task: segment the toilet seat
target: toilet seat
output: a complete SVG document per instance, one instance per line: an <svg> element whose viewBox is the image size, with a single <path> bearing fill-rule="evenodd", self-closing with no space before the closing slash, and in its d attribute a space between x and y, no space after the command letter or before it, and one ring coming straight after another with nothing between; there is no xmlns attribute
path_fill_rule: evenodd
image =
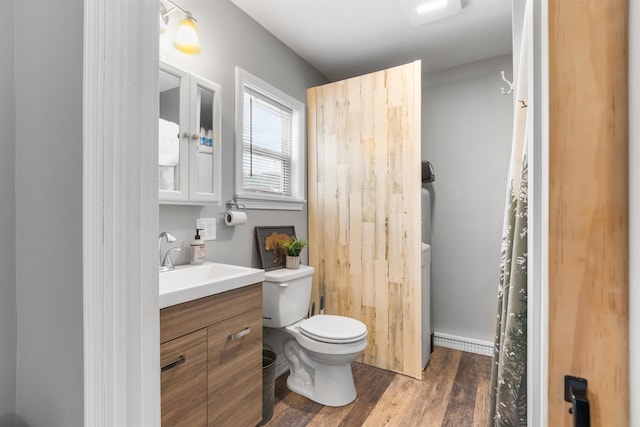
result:
<svg viewBox="0 0 640 427"><path fill-rule="evenodd" d="M359 341L366 337L368 332L365 324L355 319L343 316L329 315L317 315L298 323L297 328L301 334L313 340L327 343L342 344L354 343Z"/></svg>

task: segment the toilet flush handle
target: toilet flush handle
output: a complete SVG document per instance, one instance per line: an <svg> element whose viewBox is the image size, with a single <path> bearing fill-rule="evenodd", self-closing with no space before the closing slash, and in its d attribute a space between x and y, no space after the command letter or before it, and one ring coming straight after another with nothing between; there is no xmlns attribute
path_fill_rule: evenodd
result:
<svg viewBox="0 0 640 427"><path fill-rule="evenodd" d="M288 287L290 285L287 283L281 283L280 282L279 287L284 288Z"/></svg>

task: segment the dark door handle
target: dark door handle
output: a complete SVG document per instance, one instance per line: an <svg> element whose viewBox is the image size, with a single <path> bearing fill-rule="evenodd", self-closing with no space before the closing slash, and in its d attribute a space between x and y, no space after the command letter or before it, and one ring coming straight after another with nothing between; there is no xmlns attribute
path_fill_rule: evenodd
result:
<svg viewBox="0 0 640 427"><path fill-rule="evenodd" d="M168 364L161 367L161 372L164 372L182 364L186 362L186 356L182 355L180 355L178 359Z"/></svg>
<svg viewBox="0 0 640 427"><path fill-rule="evenodd" d="M589 401L587 397L587 380L583 378L575 377L567 375L565 378L565 401L573 403L571 407L568 412L574 416L574 427L590 427L590 412Z"/></svg>

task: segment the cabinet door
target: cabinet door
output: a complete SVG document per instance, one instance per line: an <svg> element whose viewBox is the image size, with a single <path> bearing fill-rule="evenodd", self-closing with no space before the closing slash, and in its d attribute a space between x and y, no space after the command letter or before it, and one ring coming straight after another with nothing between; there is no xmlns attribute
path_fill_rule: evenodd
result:
<svg viewBox="0 0 640 427"><path fill-rule="evenodd" d="M191 133L199 135L198 139L192 139L189 143L189 200L197 202L221 202L221 195L221 116L220 85L191 74L190 79L190 119Z"/></svg>
<svg viewBox="0 0 640 427"><path fill-rule="evenodd" d="M180 426L191 427L207 425L207 329L202 329L162 344L160 349L161 361L161 406L162 426L171 427Z"/></svg>
<svg viewBox="0 0 640 427"><path fill-rule="evenodd" d="M262 417L262 309L258 308L219 323L208 328L208 382L209 386L208 417L209 426L253 426L260 422ZM239 334L247 334L236 339L232 337Z"/></svg>
<svg viewBox="0 0 640 427"><path fill-rule="evenodd" d="M161 62L159 72L159 136L158 177L159 199L169 201L184 201L188 200L189 160L188 142L191 134L189 127L189 75L183 71Z"/></svg>

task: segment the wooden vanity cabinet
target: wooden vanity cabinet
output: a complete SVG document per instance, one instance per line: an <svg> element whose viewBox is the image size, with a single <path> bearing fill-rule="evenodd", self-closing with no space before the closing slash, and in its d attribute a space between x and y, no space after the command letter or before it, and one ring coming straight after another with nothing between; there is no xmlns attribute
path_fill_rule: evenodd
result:
<svg viewBox="0 0 640 427"><path fill-rule="evenodd" d="M161 392L162 426L191 426L195 427L207 425L207 329L200 330L161 344Z"/></svg>
<svg viewBox="0 0 640 427"><path fill-rule="evenodd" d="M165 370L161 373L162 411L162 426L256 426L262 419L262 284L249 286L165 308L160 310L161 356L161 366Z"/></svg>

